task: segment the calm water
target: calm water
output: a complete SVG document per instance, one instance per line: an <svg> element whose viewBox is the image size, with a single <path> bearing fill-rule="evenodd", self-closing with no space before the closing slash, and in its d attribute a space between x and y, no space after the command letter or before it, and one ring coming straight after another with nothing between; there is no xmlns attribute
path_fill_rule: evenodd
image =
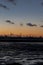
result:
<svg viewBox="0 0 43 65"><path fill-rule="evenodd" d="M0 42L0 64L4 65L2 64L6 65L5 64L15 63L13 62L19 63L23 65L33 65L38 63L36 62L43 62L43 42Z"/></svg>

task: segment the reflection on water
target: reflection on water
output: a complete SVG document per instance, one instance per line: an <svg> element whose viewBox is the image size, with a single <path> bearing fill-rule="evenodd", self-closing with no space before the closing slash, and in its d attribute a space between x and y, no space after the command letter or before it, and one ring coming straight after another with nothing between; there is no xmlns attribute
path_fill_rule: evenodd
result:
<svg viewBox="0 0 43 65"><path fill-rule="evenodd" d="M42 64L43 60L43 42L32 42L34 43L30 42L0 42L0 64L3 65L16 63L19 63L23 65L37 65L35 64L39 65L41 64L37 62L41 62ZM17 64L15 64L15 65L16 65Z"/></svg>

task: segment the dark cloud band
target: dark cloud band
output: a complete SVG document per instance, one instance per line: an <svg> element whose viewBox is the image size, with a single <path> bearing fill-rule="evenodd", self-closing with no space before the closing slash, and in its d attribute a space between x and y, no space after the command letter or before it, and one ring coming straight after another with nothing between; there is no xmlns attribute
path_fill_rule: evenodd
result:
<svg viewBox="0 0 43 65"><path fill-rule="evenodd" d="M6 5L0 4L0 7L5 9L9 9Z"/></svg>
<svg viewBox="0 0 43 65"><path fill-rule="evenodd" d="M39 26L42 27L43 27L43 25Z"/></svg>
<svg viewBox="0 0 43 65"><path fill-rule="evenodd" d="M41 2L42 7L43 6L43 2Z"/></svg>
<svg viewBox="0 0 43 65"><path fill-rule="evenodd" d="M14 24L15 23L9 20L6 20L5 22L10 24Z"/></svg>
<svg viewBox="0 0 43 65"><path fill-rule="evenodd" d="M28 23L26 25L31 27L36 26L38 26L36 24Z"/></svg>
<svg viewBox="0 0 43 65"><path fill-rule="evenodd" d="M7 2L9 2L15 5L16 5L16 0L7 0Z"/></svg>

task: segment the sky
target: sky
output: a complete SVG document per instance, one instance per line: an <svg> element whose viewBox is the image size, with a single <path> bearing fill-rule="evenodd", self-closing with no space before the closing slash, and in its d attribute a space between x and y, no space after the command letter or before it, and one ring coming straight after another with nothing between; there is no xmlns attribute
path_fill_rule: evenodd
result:
<svg viewBox="0 0 43 65"><path fill-rule="evenodd" d="M0 35L7 35L5 34L9 35L11 33L15 35L28 36L43 36L43 0L0 0Z"/></svg>

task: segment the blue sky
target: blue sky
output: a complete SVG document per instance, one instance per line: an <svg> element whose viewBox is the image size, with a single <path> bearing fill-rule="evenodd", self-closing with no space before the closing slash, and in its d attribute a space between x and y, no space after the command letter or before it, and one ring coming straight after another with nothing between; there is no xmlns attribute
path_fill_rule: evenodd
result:
<svg viewBox="0 0 43 65"><path fill-rule="evenodd" d="M2 4L8 7L6 8L0 7L0 25L4 27L5 26L9 27L7 26L11 27L15 25L6 24L8 23L4 21L9 20L10 20L10 21L15 23L16 26L20 24L21 23L25 25L27 27L26 23L28 23L35 24L39 26L39 25L43 25L43 5L40 3L43 3L43 0L15 0L16 4L15 6L12 2L8 2L7 0L0 0L0 4ZM10 9L7 9L8 8Z"/></svg>
<svg viewBox="0 0 43 65"><path fill-rule="evenodd" d="M42 7L41 2L43 2L43 0L16 0L16 6L15 6L11 3L9 3L3 0L0 0L0 2L4 4L5 5L11 9L7 10L6 10L2 8L0 8L0 18L3 18L4 20L7 19L11 19L12 21L13 17L15 22L15 19L19 20L17 19L22 19L24 22L24 19L26 19L30 20L27 22L34 22L32 23L42 24L41 20L42 22L43 20L43 5ZM26 21L27 21L28 20L26 20Z"/></svg>

